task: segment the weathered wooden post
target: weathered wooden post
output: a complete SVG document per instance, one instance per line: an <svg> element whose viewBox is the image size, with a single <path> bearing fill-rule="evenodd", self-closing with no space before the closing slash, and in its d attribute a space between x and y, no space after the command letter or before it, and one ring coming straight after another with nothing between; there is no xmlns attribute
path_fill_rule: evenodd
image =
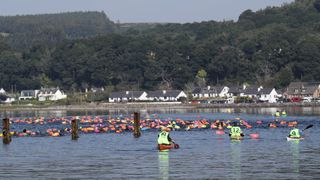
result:
<svg viewBox="0 0 320 180"><path fill-rule="evenodd" d="M10 123L8 118L4 118L3 121L3 133L2 131L3 135L3 144L8 144L10 143L12 139L11 140L10 129Z"/></svg>
<svg viewBox="0 0 320 180"><path fill-rule="evenodd" d="M76 119L72 119L71 124L71 131L72 133L71 134L72 140L77 140L79 138L78 133L78 120Z"/></svg>
<svg viewBox="0 0 320 180"><path fill-rule="evenodd" d="M140 127L140 114L137 112L135 112L134 115L134 136L135 138L139 138L141 136Z"/></svg>

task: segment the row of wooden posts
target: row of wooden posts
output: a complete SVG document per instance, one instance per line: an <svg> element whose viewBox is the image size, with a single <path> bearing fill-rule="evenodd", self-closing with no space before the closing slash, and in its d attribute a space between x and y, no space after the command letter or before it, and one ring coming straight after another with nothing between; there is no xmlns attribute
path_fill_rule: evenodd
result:
<svg viewBox="0 0 320 180"><path fill-rule="evenodd" d="M2 130L3 138L3 144L9 144L12 140L10 132L10 122L8 118L4 118L3 121L3 132ZM140 125L140 113L136 112L134 114L134 129L133 134L135 138L137 138L141 136ZM72 140L76 140L79 138L78 131L78 121L77 119L73 119L71 122L71 130L72 128L71 138Z"/></svg>

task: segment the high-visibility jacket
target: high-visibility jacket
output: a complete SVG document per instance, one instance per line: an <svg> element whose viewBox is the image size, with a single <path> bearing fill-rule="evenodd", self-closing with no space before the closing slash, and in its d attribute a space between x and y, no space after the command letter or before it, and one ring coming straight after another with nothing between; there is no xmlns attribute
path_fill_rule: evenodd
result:
<svg viewBox="0 0 320 180"><path fill-rule="evenodd" d="M169 137L169 133L165 131L163 131L159 133L158 138L158 144L168 144L169 146L170 143L168 137Z"/></svg>
<svg viewBox="0 0 320 180"><path fill-rule="evenodd" d="M295 128L291 130L290 133L289 137L294 138L300 138L301 137L299 129Z"/></svg>
<svg viewBox="0 0 320 180"><path fill-rule="evenodd" d="M230 130L230 137L233 138L237 137L241 137L242 132L240 127L236 126L233 126Z"/></svg>

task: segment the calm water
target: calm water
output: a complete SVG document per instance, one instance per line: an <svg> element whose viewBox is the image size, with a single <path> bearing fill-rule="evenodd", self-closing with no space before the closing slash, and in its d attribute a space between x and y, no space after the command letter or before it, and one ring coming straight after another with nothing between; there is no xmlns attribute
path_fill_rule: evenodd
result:
<svg viewBox="0 0 320 180"><path fill-rule="evenodd" d="M158 152L155 147L157 131L143 131L141 137L136 139L128 132L121 134L108 133L104 134L81 134L77 141L71 141L70 136L56 137L34 137L14 138L10 145L0 145L0 179L316 179L320 177L320 145L319 141L320 125L318 113L308 113L294 114L285 120L298 120L301 128L311 124L315 126L305 131L306 136L305 140L288 142L285 138L289 132L290 128L277 128L273 129L263 128L244 129L245 133L259 132L261 139L255 140L248 137L241 141L230 141L227 135L216 135L213 130L172 131L171 136L180 145L180 149L173 150L169 152ZM173 118L180 117L186 119L210 118L215 119L225 119L237 117L241 117L251 122L258 120L271 121L273 117L268 113L253 111L229 113L211 111L183 112L157 112L161 118ZM152 112L142 112L148 115L152 116Z"/></svg>

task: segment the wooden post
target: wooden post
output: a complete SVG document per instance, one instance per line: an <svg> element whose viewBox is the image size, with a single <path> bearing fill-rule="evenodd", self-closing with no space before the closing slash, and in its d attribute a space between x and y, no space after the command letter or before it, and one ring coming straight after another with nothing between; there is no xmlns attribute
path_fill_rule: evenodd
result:
<svg viewBox="0 0 320 180"><path fill-rule="evenodd" d="M3 133L2 131L3 135L3 144L8 144L10 143L12 139L11 140L10 129L10 123L8 118L4 118L3 121Z"/></svg>
<svg viewBox="0 0 320 180"><path fill-rule="evenodd" d="M134 115L134 136L135 138L139 138L141 136L140 127L140 114L137 112L135 112Z"/></svg>
<svg viewBox="0 0 320 180"><path fill-rule="evenodd" d="M78 120L77 119L73 119L71 122L72 134L71 133L72 140L77 140L79 138L78 133Z"/></svg>

